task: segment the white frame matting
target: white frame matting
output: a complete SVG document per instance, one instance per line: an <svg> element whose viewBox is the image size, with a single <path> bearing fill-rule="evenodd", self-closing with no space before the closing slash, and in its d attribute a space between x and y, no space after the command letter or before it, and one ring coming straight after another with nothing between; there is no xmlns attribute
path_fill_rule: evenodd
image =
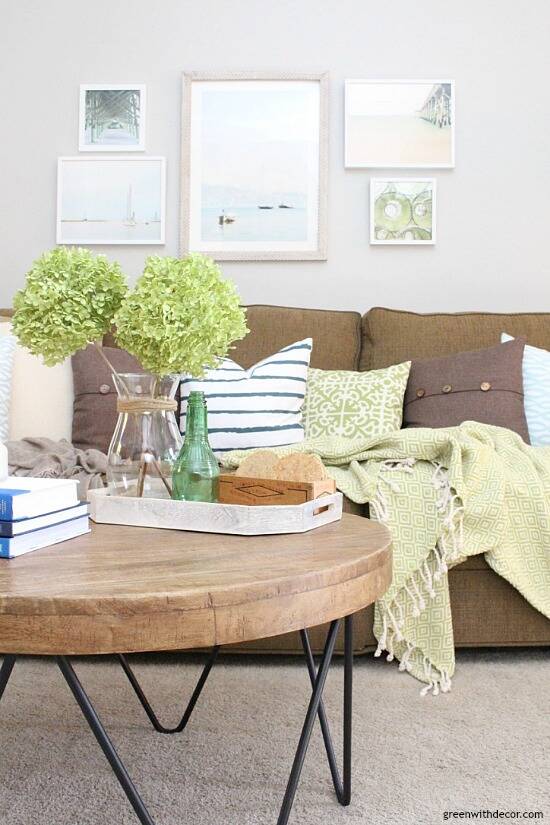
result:
<svg viewBox="0 0 550 825"><path fill-rule="evenodd" d="M223 74L183 73L182 129L181 172L181 226L180 243L182 255L198 251L219 261L232 260L327 260L327 186L328 164L328 74L278 74L249 72ZM308 200L306 217L308 232L307 241L202 241L202 172L200 165L201 152L196 135L201 126L200 115L200 84L215 84L220 88L229 83L239 84L243 87L254 84L289 83L319 83L318 124L318 168L315 172L315 199L313 208Z"/></svg>

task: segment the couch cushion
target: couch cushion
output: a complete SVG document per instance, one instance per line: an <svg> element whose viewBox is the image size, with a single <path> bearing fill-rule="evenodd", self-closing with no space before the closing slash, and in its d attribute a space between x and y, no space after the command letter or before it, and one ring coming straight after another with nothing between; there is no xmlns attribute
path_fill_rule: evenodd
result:
<svg viewBox="0 0 550 825"><path fill-rule="evenodd" d="M238 449L251 449L277 447L298 443L304 440L304 427L302 421L302 409L306 392L308 369L312 347L312 338L306 338L272 354L247 370L231 359L225 357L219 367L207 371L202 379L184 375L180 384L181 406L179 424L181 432L185 436L187 408L191 392L203 392L208 410L208 429L210 444L216 454Z"/></svg>
<svg viewBox="0 0 550 825"><path fill-rule="evenodd" d="M525 339L518 339L484 349L413 362L405 396L403 422L404 427L453 427L469 420L507 428L516 432L529 444L529 437L524 407L522 365Z"/></svg>
<svg viewBox="0 0 550 825"><path fill-rule="evenodd" d="M9 440L18 440L28 437L47 437L53 440L65 439L70 441L73 409L73 383L70 359L51 367L46 366L40 356L36 356L17 342L14 356L11 386L11 401L9 435ZM11 323L0 323L0 335L11 333Z"/></svg>
<svg viewBox="0 0 550 825"><path fill-rule="evenodd" d="M349 439L382 437L402 428L403 402L409 374L410 361L384 369L361 372L346 370L309 370L304 412L305 435L307 439L323 436L341 436Z"/></svg>
<svg viewBox="0 0 550 825"><path fill-rule="evenodd" d="M12 371L17 341L14 336L8 333L4 335L0 332L0 438L0 442L6 441L9 436L10 414L12 391ZM3 322L0 327L9 327L9 324Z"/></svg>
<svg viewBox="0 0 550 825"><path fill-rule="evenodd" d="M111 372L92 344L77 352L71 358L74 383L74 400L72 434L72 441L75 447L82 449L95 448L107 453L117 420L116 400L117 396ZM105 354L115 370L121 373L142 373L143 369L135 357L122 349L105 347Z"/></svg>
<svg viewBox="0 0 550 825"><path fill-rule="evenodd" d="M247 322L250 332L243 340L236 342L235 348L230 351L228 356L247 369L260 360L296 341L309 337L313 339L311 366L322 369L338 369L349 370L358 369L361 343L361 318L359 313L339 311L306 309L263 305L252 305L247 308Z"/></svg>
<svg viewBox="0 0 550 825"><path fill-rule="evenodd" d="M501 333L506 332L515 337L523 335L532 346L550 349L550 313L534 313L500 314L475 312L451 314L440 313L423 314L377 307L364 314L362 321L362 351L360 365L360 370L377 369L408 360L421 359L490 347L499 343Z"/></svg>
<svg viewBox="0 0 550 825"><path fill-rule="evenodd" d="M355 515L367 516L368 509L367 505L363 504L359 504L350 500L345 496L343 496L343 512L348 513Z"/></svg>
<svg viewBox="0 0 550 825"><path fill-rule="evenodd" d="M449 574L449 585L455 646L466 647L509 645L550 645L550 620L530 605L510 583L495 573L489 566L482 555L478 555L453 568Z"/></svg>
<svg viewBox="0 0 550 825"><path fill-rule="evenodd" d="M529 431L530 441L533 446L550 446L550 351L528 345L524 349L523 364L524 406ZM502 338L503 342L514 339L503 332Z"/></svg>

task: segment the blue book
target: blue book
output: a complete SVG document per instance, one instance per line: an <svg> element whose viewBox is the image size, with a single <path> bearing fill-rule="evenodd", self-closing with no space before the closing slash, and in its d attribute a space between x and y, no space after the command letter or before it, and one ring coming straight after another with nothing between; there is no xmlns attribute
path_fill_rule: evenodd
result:
<svg viewBox="0 0 550 825"><path fill-rule="evenodd" d="M88 515L88 507L87 503L83 503L76 506L68 508L32 518L20 519L16 521L4 521L0 520L0 537L10 538L15 536L24 534L50 526L66 522L84 515Z"/></svg>
<svg viewBox="0 0 550 825"><path fill-rule="evenodd" d="M90 532L88 516L87 515L57 524L10 538L0 538L0 559L11 559L29 552L61 542Z"/></svg>
<svg viewBox="0 0 550 825"><path fill-rule="evenodd" d="M15 521L21 519L31 518L75 506L79 503L77 493L77 481L68 479L37 478L8 476L5 480L0 482L0 521Z"/></svg>

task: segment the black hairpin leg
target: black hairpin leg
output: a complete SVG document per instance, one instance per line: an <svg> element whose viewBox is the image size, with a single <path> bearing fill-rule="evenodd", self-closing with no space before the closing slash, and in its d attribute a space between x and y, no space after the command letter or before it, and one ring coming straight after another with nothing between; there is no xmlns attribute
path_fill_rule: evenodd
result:
<svg viewBox="0 0 550 825"><path fill-rule="evenodd" d="M309 704L278 820L276 825L286 825L289 818L306 754L316 717L319 713L323 731L323 735L338 799L343 804L348 804L351 790L350 781L351 753L351 681L353 661L352 632L352 622L346 624L346 657L345 672L346 684L344 692L345 717L344 724L344 783L341 782L337 769L332 743L324 709L320 712L323 691L334 651L340 620L335 620L330 625L320 665L316 672L307 636L302 635L302 640L307 639L306 658L313 687L313 691Z"/></svg>
<svg viewBox="0 0 550 825"><path fill-rule="evenodd" d="M15 655L6 655L3 659L2 667L0 669L0 700L2 697L12 672L16 659Z"/></svg>
<svg viewBox="0 0 550 825"><path fill-rule="evenodd" d="M330 769L337 798L341 805L348 806L351 801L351 764L352 742L352 691L353 669L353 617L349 616L345 618L344 663L344 698L343 737L343 778L341 778L337 764L330 730L322 698L319 703L318 714ZM301 630L301 637L312 687L314 687L317 673L307 630Z"/></svg>
<svg viewBox="0 0 550 825"><path fill-rule="evenodd" d="M278 819L276 825L287 825L291 811L316 717L319 716L330 768L338 800L343 805L349 805L351 793L352 674L353 660L352 617L345 618L344 706L344 743L343 778L339 773L325 710L322 701L322 695L333 655L340 620L333 621L330 626L319 668L315 666L307 631L301 633L310 678L313 689ZM58 656L57 663L86 720L142 825L155 825L153 820L136 789L70 663L66 657ZM123 668L155 729L164 733L174 733L184 729L196 703L219 651L216 646L211 653L180 723L176 728L169 729L160 724L123 655L118 656ZM13 655L6 655L0 670L0 695L1 699L17 658Z"/></svg>
<svg viewBox="0 0 550 825"><path fill-rule="evenodd" d="M102 749L111 767L142 825L153 825L155 824L136 789L92 705L80 682L67 658L60 656L57 660L58 665L97 741Z"/></svg>
<svg viewBox="0 0 550 825"><path fill-rule="evenodd" d="M207 661L182 717L178 725L174 727L170 728L163 726L159 721L126 658L123 654L117 654L118 659L131 685L155 730L160 733L167 734L174 734L182 732L186 726L192 713L220 650L219 646L215 646L212 650Z"/></svg>

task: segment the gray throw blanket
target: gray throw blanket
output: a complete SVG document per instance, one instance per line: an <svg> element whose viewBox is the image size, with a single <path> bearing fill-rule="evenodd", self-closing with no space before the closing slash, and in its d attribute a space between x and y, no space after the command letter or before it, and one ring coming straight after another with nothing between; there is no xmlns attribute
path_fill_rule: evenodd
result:
<svg viewBox="0 0 550 825"><path fill-rule="evenodd" d="M85 500L89 489L103 487L107 465L107 458L105 454L96 449L82 450L76 448L66 440L55 441L44 437L39 437L7 442L9 470L10 475L70 479L79 481L78 495L81 500Z"/></svg>

